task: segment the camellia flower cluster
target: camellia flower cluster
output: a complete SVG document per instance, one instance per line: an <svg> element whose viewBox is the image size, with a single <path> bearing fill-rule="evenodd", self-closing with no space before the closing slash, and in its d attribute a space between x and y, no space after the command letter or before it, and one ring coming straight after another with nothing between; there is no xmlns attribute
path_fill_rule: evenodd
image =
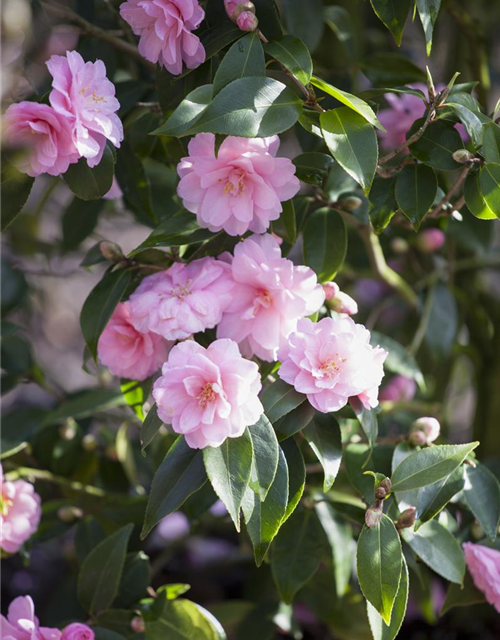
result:
<svg viewBox="0 0 500 640"><path fill-rule="evenodd" d="M123 139L123 126L116 113L120 105L115 96L115 86L107 79L105 64L100 60L86 63L78 52L72 51L63 56L52 56L46 64L53 78L52 90L49 96L50 105L26 101L11 105L5 112L3 138L6 144L23 148L24 153L15 161L19 170L33 177L46 173L56 176L66 172L69 166L84 157L90 167L96 166L101 160L107 141L118 147Z"/></svg>
<svg viewBox="0 0 500 640"><path fill-rule="evenodd" d="M41 515L41 501L39 496L34 490L33 485L23 480L17 480L13 482L4 480L2 467L0 464L0 548L7 553L16 553L21 547L37 530ZM1 637L4 638L3 628Z"/></svg>

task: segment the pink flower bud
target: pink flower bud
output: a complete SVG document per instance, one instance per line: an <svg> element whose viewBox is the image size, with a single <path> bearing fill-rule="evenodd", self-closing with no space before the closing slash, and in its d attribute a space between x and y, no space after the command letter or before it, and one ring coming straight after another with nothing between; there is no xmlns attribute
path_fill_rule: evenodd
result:
<svg viewBox="0 0 500 640"><path fill-rule="evenodd" d="M409 433L408 439L409 443L414 446L422 446L426 444L427 439L424 432L419 430L416 430Z"/></svg>
<svg viewBox="0 0 500 640"><path fill-rule="evenodd" d="M236 24L242 31L251 32L256 31L258 24L258 20L254 13L249 11L245 11L240 13L236 20Z"/></svg>
<svg viewBox="0 0 500 640"><path fill-rule="evenodd" d="M397 402L404 401L409 401L413 399L416 393L417 386L414 380L400 375L395 375L382 389L378 400L383 401Z"/></svg>
<svg viewBox="0 0 500 640"><path fill-rule="evenodd" d="M378 525L382 519L383 515L383 510L377 505L379 504L374 504L367 509L365 513L365 524L370 528L374 527Z"/></svg>
<svg viewBox="0 0 500 640"><path fill-rule="evenodd" d="M440 436L440 423L436 418L430 417L422 417L415 421L410 428L410 442L418 434L423 434L424 438L424 444L429 444L435 441Z"/></svg>
<svg viewBox="0 0 500 640"><path fill-rule="evenodd" d="M329 307L338 313L346 314L350 316L358 313L358 306L355 300L345 293L340 291L334 299L330 301Z"/></svg>
<svg viewBox="0 0 500 640"><path fill-rule="evenodd" d="M392 484L390 478L385 478L376 488L374 493L376 500L382 500L391 492Z"/></svg>
<svg viewBox="0 0 500 640"><path fill-rule="evenodd" d="M231 20L235 22L241 13L246 12L255 13L255 5L249 0L224 0L225 7L226 13Z"/></svg>
<svg viewBox="0 0 500 640"><path fill-rule="evenodd" d="M444 244L446 240L445 234L440 229L434 228L430 228L419 233L415 241L416 246L422 253L432 253L438 251Z"/></svg>
<svg viewBox="0 0 500 640"><path fill-rule="evenodd" d="M137 633L144 633L145 629L145 625L143 619L139 616L135 616L131 621L130 625L132 630Z"/></svg>
<svg viewBox="0 0 500 640"><path fill-rule="evenodd" d="M416 507L409 507L400 514L397 524L398 529L411 527L415 524Z"/></svg>
<svg viewBox="0 0 500 640"><path fill-rule="evenodd" d="M95 636L94 631L88 626L84 624L80 623L72 623L64 628L62 636L62 640L94 640Z"/></svg>
<svg viewBox="0 0 500 640"><path fill-rule="evenodd" d="M325 293L325 298L327 301L332 299L336 297L340 291L339 287L336 283L332 281L328 281L322 285Z"/></svg>

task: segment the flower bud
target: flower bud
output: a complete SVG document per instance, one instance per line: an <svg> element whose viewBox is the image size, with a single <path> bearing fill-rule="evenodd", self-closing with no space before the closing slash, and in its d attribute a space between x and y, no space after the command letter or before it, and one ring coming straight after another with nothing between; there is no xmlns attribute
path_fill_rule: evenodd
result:
<svg viewBox="0 0 500 640"><path fill-rule="evenodd" d="M409 507L400 514L397 524L397 528L401 529L402 528L408 528L413 526L415 522L416 507Z"/></svg>
<svg viewBox="0 0 500 640"><path fill-rule="evenodd" d="M409 246L408 242L404 238L396 237L391 242L391 249L397 254L404 254L408 252Z"/></svg>
<svg viewBox="0 0 500 640"><path fill-rule="evenodd" d="M395 375L381 390L379 396L380 401L398 402L405 401L411 401L416 394L417 386L414 380L400 375Z"/></svg>
<svg viewBox="0 0 500 640"><path fill-rule="evenodd" d="M440 436L440 423L436 418L430 417L422 417L415 421L410 428L409 441L413 444L429 444L435 441ZM423 443L419 441L423 439Z"/></svg>
<svg viewBox="0 0 500 640"><path fill-rule="evenodd" d="M328 304L329 308L330 308L338 313L342 313L350 316L358 313L358 306L355 300L345 293L341 291L334 298L330 300Z"/></svg>
<svg viewBox="0 0 500 640"><path fill-rule="evenodd" d="M452 158L457 162L459 163L466 164L474 159L474 154L469 151L465 149L459 149L452 154Z"/></svg>
<svg viewBox="0 0 500 640"><path fill-rule="evenodd" d="M392 484L390 478L385 478L375 489L374 495L377 500L382 500L391 492Z"/></svg>
<svg viewBox="0 0 500 640"><path fill-rule="evenodd" d="M414 446L424 446L426 443L427 439L424 432L419 430L416 430L409 433L408 439L409 443Z"/></svg>
<svg viewBox="0 0 500 640"><path fill-rule="evenodd" d="M106 260L113 262L117 262L123 259L124 257L123 253L120 247L116 243L107 241L102 241L99 245L99 249Z"/></svg>
<svg viewBox="0 0 500 640"><path fill-rule="evenodd" d="M73 506L69 505L60 508L57 512L57 515L60 520L67 523L71 523L83 517L83 512L80 508Z"/></svg>
<svg viewBox="0 0 500 640"><path fill-rule="evenodd" d="M84 451L91 452L95 451L98 447L98 443L97 440L93 434L86 434L82 439L82 447Z"/></svg>
<svg viewBox="0 0 500 640"><path fill-rule="evenodd" d="M344 198L338 202L339 207L346 211L353 211L357 209L362 205L363 201L359 197L353 196L349 196Z"/></svg>
<svg viewBox="0 0 500 640"><path fill-rule="evenodd" d="M365 524L370 528L374 527L378 525L382 519L383 515L383 511L379 504L375 503L368 508L365 513Z"/></svg>
<svg viewBox="0 0 500 640"><path fill-rule="evenodd" d="M431 228L423 231L418 234L415 241L415 245L422 253L432 253L438 251L444 244L446 240L445 234L439 229L435 228Z"/></svg>
<svg viewBox="0 0 500 640"><path fill-rule="evenodd" d="M330 300L336 297L340 291L339 287L336 283L332 281L328 281L322 285L325 295L325 300Z"/></svg>
<svg viewBox="0 0 500 640"><path fill-rule="evenodd" d="M141 616L136 616L132 618L130 625L132 630L137 633L144 633L145 629L145 625L143 620Z"/></svg>
<svg viewBox="0 0 500 640"><path fill-rule="evenodd" d="M248 11L244 11L237 16L236 22L237 26L243 31L248 32L252 32L256 30L258 25L258 20L254 13Z"/></svg>
<svg viewBox="0 0 500 640"><path fill-rule="evenodd" d="M240 14L244 12L249 12L255 14L255 5L249 0L224 0L225 7L226 13L231 20L235 22Z"/></svg>
<svg viewBox="0 0 500 640"><path fill-rule="evenodd" d="M73 440L76 435L77 431L77 424L74 420L70 418L67 422L60 427L59 432L60 437L65 440L69 441Z"/></svg>

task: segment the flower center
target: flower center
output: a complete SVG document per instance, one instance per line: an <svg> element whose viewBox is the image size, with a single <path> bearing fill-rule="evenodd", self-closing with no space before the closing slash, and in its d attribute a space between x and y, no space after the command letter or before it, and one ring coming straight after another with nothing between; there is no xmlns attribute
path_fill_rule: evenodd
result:
<svg viewBox="0 0 500 640"><path fill-rule="evenodd" d="M8 515L9 510L13 503L13 501L5 496L0 494L0 514L4 517Z"/></svg>
<svg viewBox="0 0 500 640"><path fill-rule="evenodd" d="M199 396L198 397L199 405L203 408L205 408L207 404L215 401L217 397L217 393L213 388L213 383L206 383L203 387Z"/></svg>
<svg viewBox="0 0 500 640"><path fill-rule="evenodd" d="M239 170L233 170L230 174L222 192L226 195L230 195L237 196L244 192L245 188L245 184L246 172Z"/></svg>
<svg viewBox="0 0 500 640"><path fill-rule="evenodd" d="M190 285L192 280L188 280L185 285L180 285L175 288L171 291L172 295L176 297L181 300L182 300L187 296L191 294Z"/></svg>
<svg viewBox="0 0 500 640"><path fill-rule="evenodd" d="M262 290L259 294L254 300L253 316L256 316L258 312L260 307L266 308L270 308L273 302L273 298L268 290Z"/></svg>
<svg viewBox="0 0 500 640"><path fill-rule="evenodd" d="M340 365L346 362L346 358L339 358L338 354L334 354L337 359L331 359L327 360L320 365L320 369L327 378L330 378L337 375L340 371Z"/></svg>

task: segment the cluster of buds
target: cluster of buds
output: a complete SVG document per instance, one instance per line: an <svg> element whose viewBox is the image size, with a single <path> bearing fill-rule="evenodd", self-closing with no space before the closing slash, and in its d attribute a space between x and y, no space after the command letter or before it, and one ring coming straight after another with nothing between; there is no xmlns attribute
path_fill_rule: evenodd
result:
<svg viewBox="0 0 500 640"><path fill-rule="evenodd" d="M417 420L411 425L408 437L409 443L414 446L420 446L429 445L435 441L440 435L440 423L436 418L430 417L422 417Z"/></svg>
<svg viewBox="0 0 500 640"><path fill-rule="evenodd" d="M342 313L350 316L356 314L358 311L358 306L355 300L345 293L341 291L339 287L335 282L330 281L323 284L323 288L325 295L325 303L327 307L339 313Z"/></svg>
<svg viewBox="0 0 500 640"><path fill-rule="evenodd" d="M255 5L249 0L224 0L226 12L229 18L237 25L240 30L248 32L252 32L256 30L258 25L258 20L255 14Z"/></svg>
<svg viewBox="0 0 500 640"><path fill-rule="evenodd" d="M376 501L365 511L365 524L370 528L377 526L380 522L383 516L383 502L390 495L392 486L390 478L385 478L374 488L374 493Z"/></svg>

